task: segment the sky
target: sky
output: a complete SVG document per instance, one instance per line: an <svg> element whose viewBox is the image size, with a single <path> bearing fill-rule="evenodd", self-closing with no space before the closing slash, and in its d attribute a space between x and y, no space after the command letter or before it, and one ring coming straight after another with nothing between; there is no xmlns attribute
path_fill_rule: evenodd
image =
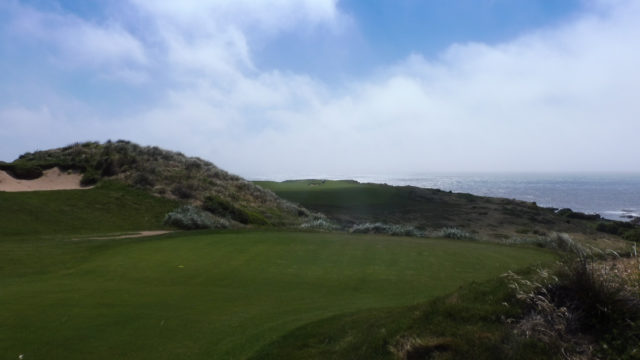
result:
<svg viewBox="0 0 640 360"><path fill-rule="evenodd" d="M154 145L210 160L221 168L249 178L385 175L390 176L437 172L639 172L640 90L640 0L156 0L73 1L69 0L0 0L0 161L11 161L24 152L60 147L75 142L125 139L144 145Z"/></svg>

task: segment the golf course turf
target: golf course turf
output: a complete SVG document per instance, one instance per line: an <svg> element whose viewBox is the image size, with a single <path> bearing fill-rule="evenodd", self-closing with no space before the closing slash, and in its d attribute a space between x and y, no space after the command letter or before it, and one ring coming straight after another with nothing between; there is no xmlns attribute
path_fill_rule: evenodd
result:
<svg viewBox="0 0 640 360"><path fill-rule="evenodd" d="M454 290L465 283L493 278L508 270L555 259L551 253L539 250L460 241L330 233L266 231L183 232L143 239L91 240L70 240L72 236L35 236L28 239L6 236L0 242L0 252L5 263L0 269L0 358L12 359L23 353L25 359L240 359L249 357L258 350L299 326L336 315L368 309L406 306L426 301Z"/></svg>

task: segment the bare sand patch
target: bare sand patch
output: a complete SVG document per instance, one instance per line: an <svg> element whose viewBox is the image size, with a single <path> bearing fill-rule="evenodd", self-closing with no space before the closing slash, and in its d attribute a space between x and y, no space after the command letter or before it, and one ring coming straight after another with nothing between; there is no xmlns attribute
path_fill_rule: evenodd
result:
<svg viewBox="0 0 640 360"><path fill-rule="evenodd" d="M92 187L84 187L79 184L83 174L78 173L62 171L57 167L43 171L43 175L39 178L31 180L25 180L17 179L9 175L7 172L0 170L0 191L13 192L36 191L61 190L88 189Z"/></svg>

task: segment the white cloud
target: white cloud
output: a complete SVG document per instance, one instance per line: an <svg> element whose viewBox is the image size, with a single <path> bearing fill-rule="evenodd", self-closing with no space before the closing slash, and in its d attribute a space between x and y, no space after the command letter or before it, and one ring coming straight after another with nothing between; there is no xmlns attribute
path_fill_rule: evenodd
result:
<svg viewBox="0 0 640 360"><path fill-rule="evenodd" d="M146 64L147 58L143 45L120 25L114 22L110 22L103 24L96 24L69 14L60 14L48 12L42 12L30 7L11 2L5 5L5 10L10 11L12 20L10 27L14 33L24 39L41 41L42 45L54 47L60 62L69 65L80 65L100 66L116 64Z"/></svg>
<svg viewBox="0 0 640 360"><path fill-rule="evenodd" d="M199 77L203 76L214 77L216 82L221 83L232 81L243 74L257 72L252 60L251 47L266 42L281 32L296 29L311 29L322 25L328 28L338 28L345 17L339 14L336 0L218 0L210 1L198 0L176 1L167 0L157 1L131 0L141 17L149 21L156 32L151 36L157 39L161 45L159 50L176 72L183 76Z"/></svg>
<svg viewBox="0 0 640 360"><path fill-rule="evenodd" d="M210 152L213 158L222 159L224 166L249 175L271 174L295 170L301 173L326 172L342 173L399 172L442 170L552 170L640 170L628 158L637 152L635 139L640 132L640 105L634 98L640 87L640 75L635 66L640 60L640 45L635 41L640 35L640 24L634 21L640 14L638 6L626 1L597 14L588 14L563 27L542 30L497 46L481 44L460 44L452 46L437 59L428 61L416 54L368 80L350 84L346 93L310 96L314 101L301 101L300 110L287 105L274 109L265 103L261 114L267 123L258 134L244 134L230 141L221 140L220 145ZM234 118L244 118L253 116L240 101L230 108L239 109ZM280 83L294 93L297 87L284 78Z"/></svg>
<svg viewBox="0 0 640 360"><path fill-rule="evenodd" d="M171 80L164 99L133 115L102 121L101 137L127 138L147 144L156 144L210 159L223 167L246 176L335 174L352 175L367 173L479 170L640 170L630 157L637 157L636 138L640 131L640 105L634 96L639 92L640 34L640 3L633 1L599 2L587 13L562 26L544 29L501 44L454 44L434 60L415 54L366 78L332 88L309 76L281 71L263 71L252 64L252 41L263 32L272 37L280 31L295 31L311 24L332 24L341 18L335 1L279 1L274 3L246 1L136 2L137 9L155 25L141 54L155 54L144 57L156 73ZM91 130L80 123L78 134L91 134Z"/></svg>

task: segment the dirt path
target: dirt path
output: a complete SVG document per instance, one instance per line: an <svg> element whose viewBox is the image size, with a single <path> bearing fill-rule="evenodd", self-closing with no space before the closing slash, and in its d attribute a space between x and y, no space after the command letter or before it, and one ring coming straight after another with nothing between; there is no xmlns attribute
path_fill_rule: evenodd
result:
<svg viewBox="0 0 640 360"><path fill-rule="evenodd" d="M40 178L29 180L23 180L14 178L4 171L0 171L0 191L13 192L36 191L61 190L84 189L88 189L92 187L84 187L79 184L83 174L71 172L63 172L58 167L46 170L45 170Z"/></svg>
<svg viewBox="0 0 640 360"><path fill-rule="evenodd" d="M121 235L106 235L93 237L79 238L72 239L73 241L88 240L105 240L120 239L135 238L148 237L170 233L173 231L161 230L156 230L152 231L142 231L134 233L127 234Z"/></svg>

